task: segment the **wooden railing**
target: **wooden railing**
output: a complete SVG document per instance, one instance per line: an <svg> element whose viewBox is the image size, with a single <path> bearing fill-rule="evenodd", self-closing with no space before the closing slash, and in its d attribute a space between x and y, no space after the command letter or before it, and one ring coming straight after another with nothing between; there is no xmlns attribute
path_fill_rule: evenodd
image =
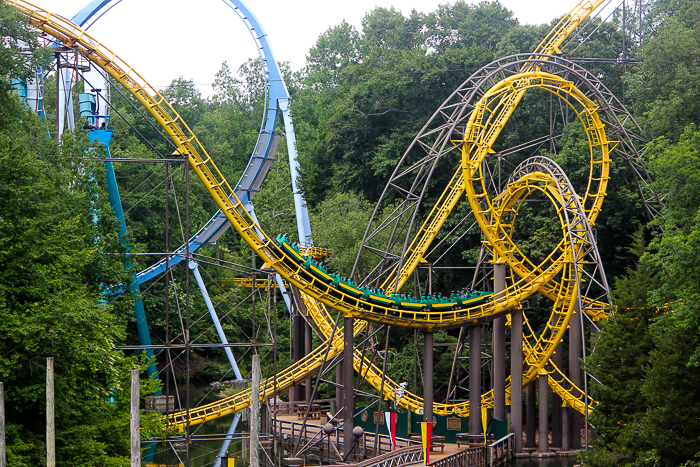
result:
<svg viewBox="0 0 700 467"><path fill-rule="evenodd" d="M323 433L319 433L324 425L323 420L320 424L306 423L306 429L303 428L303 423L299 421L278 419L277 424L276 434L281 441L293 441L300 436L305 443L314 440L320 449L326 449L331 450L329 443L334 443L339 450L343 443L343 428L336 429L330 436ZM377 453L374 452L375 441L375 437L374 433L365 433L362 437L357 440L357 452L364 456L371 456L380 455L384 453L392 452L391 439L389 435L380 434L377 443ZM401 448L412 447L421 448L420 444L412 440L396 437L396 444L397 450Z"/></svg>
<svg viewBox="0 0 700 467"><path fill-rule="evenodd" d="M514 435L512 433L500 439L488 446L487 459L487 466L491 467L502 464L511 459L514 448Z"/></svg>
<svg viewBox="0 0 700 467"><path fill-rule="evenodd" d="M423 454L421 446L409 446L407 447L401 448L367 460L356 464L343 464L343 467L396 467L419 463L423 461ZM330 466L333 467L341 467L340 465L338 466Z"/></svg>
<svg viewBox="0 0 700 467"><path fill-rule="evenodd" d="M487 448L483 446L481 447L469 448L461 450L454 454L440 459L430 463L430 467L484 467L486 464L486 458Z"/></svg>

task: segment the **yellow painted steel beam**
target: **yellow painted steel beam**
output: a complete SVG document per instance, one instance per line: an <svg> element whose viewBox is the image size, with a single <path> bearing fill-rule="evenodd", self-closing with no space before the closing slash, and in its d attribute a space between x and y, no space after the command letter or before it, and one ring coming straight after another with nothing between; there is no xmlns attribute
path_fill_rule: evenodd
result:
<svg viewBox="0 0 700 467"><path fill-rule="evenodd" d="M348 315L390 324L404 324L425 329L437 329L477 322L481 319L488 319L501 311L514 306L561 272L567 261L553 259L554 253L545 261L546 265L534 269L539 273L525 274L506 294L506 298L466 310L443 312L399 312L354 298L306 276L265 234L258 235L254 223L198 140L177 113L153 87L114 53L76 26L62 18L22 0L8 1L29 18L29 22L55 37L68 46L76 48L126 88L151 113L177 146L180 153L189 157L190 164L233 226L257 253L283 276L311 297ZM319 355L325 354L325 346L330 344L333 356L342 348L342 338L337 338L314 351L298 364L278 375L278 392L303 379L320 368ZM457 174L443 199L446 200L423 233L427 241L418 242L417 252L429 245L464 189L464 179ZM249 404L251 394L244 392L228 400L191 410L190 425L241 409ZM487 140L500 131L530 83L530 77L513 84L513 92L503 95L500 103L501 111L492 122ZM555 49L572 30L570 26L586 17L572 11L570 21L560 28L557 38L549 41ZM319 311L316 317L327 326L319 326L327 332L328 314ZM478 143L479 132L467 133L469 142ZM174 414L173 421L180 426L187 421ZM270 383L266 380L261 396L270 392ZM582 2L582 5L596 6L601 2ZM465 413L455 405L452 413ZM486 116L484 112L475 115L482 119ZM590 12L595 7L579 9ZM376 373L369 379L376 380ZM443 411L438 403L436 409ZM565 253L560 256L566 259Z"/></svg>
<svg viewBox="0 0 700 467"><path fill-rule="evenodd" d="M253 282L252 278L247 278L234 278L233 282L240 287L245 288L253 288ZM256 288L261 289L268 289L268 279L256 279ZM271 280L273 281L269 281L269 288L277 290L278 286L275 280ZM285 283L285 287L289 286Z"/></svg>

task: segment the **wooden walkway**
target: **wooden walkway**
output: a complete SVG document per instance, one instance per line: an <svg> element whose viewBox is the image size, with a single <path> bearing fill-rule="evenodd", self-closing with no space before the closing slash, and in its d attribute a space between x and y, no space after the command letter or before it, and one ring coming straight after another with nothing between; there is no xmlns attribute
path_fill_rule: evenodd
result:
<svg viewBox="0 0 700 467"><path fill-rule="evenodd" d="M306 430L303 430L303 420L299 420L296 414L292 415L285 414L277 416L277 424L273 421L271 427L279 440L287 442L295 442L301 436L300 447L309 442L315 443L314 449L328 450L332 452L333 448L329 443L333 443L338 451L342 452L343 434L342 428L336 430L329 436L321 431L327 420L312 419L307 421ZM435 449L430 453L430 460L431 464L437 461L455 454L466 449L464 446L460 447L456 444L446 442L442 453L439 448ZM375 440L375 433L367 433L359 439L359 452L369 458L373 455ZM389 436L380 434L378 443L378 455L392 451ZM397 437L396 442L397 448L412 446L420 446L420 442Z"/></svg>

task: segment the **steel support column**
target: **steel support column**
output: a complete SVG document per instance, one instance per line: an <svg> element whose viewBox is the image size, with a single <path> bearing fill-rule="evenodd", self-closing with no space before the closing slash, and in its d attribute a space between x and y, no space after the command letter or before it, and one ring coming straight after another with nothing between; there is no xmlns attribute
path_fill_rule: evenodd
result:
<svg viewBox="0 0 700 467"><path fill-rule="evenodd" d="M570 411L574 409L568 407L562 407L562 451L571 451L571 435L570 437L571 428L569 420L570 416Z"/></svg>
<svg viewBox="0 0 700 467"><path fill-rule="evenodd" d="M502 421L506 420L505 387L506 372L505 369L505 351L506 347L505 342L506 337L505 330L506 317L502 316L493 320L493 368L494 408L493 417L498 420ZM494 263L494 288L495 298L499 296L499 292L505 290L506 263Z"/></svg>
<svg viewBox="0 0 700 467"><path fill-rule="evenodd" d="M582 354L581 317L580 310L577 304L574 313L570 320L569 339L569 378L573 384L582 389L581 369L580 360ZM570 438L570 449L578 449L581 445L580 441L581 427L581 414L573 408L569 408L569 419L570 427L569 432Z"/></svg>
<svg viewBox="0 0 700 467"><path fill-rule="evenodd" d="M481 401L481 326L474 326L469 329L469 402L470 406L469 427L469 433L472 435L477 435L482 433Z"/></svg>
<svg viewBox="0 0 700 467"><path fill-rule="evenodd" d="M513 311L511 315L511 416L512 430L515 436L515 452L522 452L522 362L523 358L522 347L523 313L521 309Z"/></svg>
<svg viewBox="0 0 700 467"><path fill-rule="evenodd" d="M563 410L562 405L562 400L556 393L552 392L552 397L551 402L552 438L551 447L562 448L562 414ZM552 361L559 369L563 371L563 355L562 344L560 343L557 347L552 357Z"/></svg>
<svg viewBox="0 0 700 467"><path fill-rule="evenodd" d="M542 369L538 377L539 415L539 435L538 452L548 452L548 433L549 429L548 418L548 392L549 387L548 382L548 373Z"/></svg>
<svg viewBox="0 0 700 467"><path fill-rule="evenodd" d="M424 407L423 422L433 422L433 400L434 396L433 391L434 374L433 367L433 333L427 330L424 334L424 379L423 383L424 391Z"/></svg>
<svg viewBox="0 0 700 467"><path fill-rule="evenodd" d="M299 361L303 358L304 348L304 338L305 322L298 310L294 313L293 330L293 360L295 363ZM302 396L302 386L300 382L294 386L293 393L294 402L301 402L305 399Z"/></svg>
<svg viewBox="0 0 700 467"><path fill-rule="evenodd" d="M354 441L353 430L354 398L353 374L354 370L353 365L354 346L353 321L353 317L344 317L344 324L343 378L344 394L344 404L343 417L344 421L343 434L343 453L344 459L347 459L352 450Z"/></svg>
<svg viewBox="0 0 700 467"><path fill-rule="evenodd" d="M304 356L309 355L313 350L312 329L310 324L305 321L305 349ZM313 387L312 378L310 374L306 380L306 385L305 389L306 393L306 400L308 404L312 403L311 396L312 398Z"/></svg>
<svg viewBox="0 0 700 467"><path fill-rule="evenodd" d="M537 401L536 386L536 382L532 381L526 388L526 442L525 446L529 448L533 448L537 447L536 439L537 419L537 409L536 405Z"/></svg>

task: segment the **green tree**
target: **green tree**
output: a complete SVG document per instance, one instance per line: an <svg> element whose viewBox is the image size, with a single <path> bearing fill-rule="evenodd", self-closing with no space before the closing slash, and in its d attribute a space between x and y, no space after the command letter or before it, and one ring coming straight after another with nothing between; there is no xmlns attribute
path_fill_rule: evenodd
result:
<svg viewBox="0 0 700 467"><path fill-rule="evenodd" d="M648 294L659 286L657 269L639 261L645 250L643 231L641 229L632 236L632 245L627 249L631 256L636 259L636 267L627 269L627 275L617 278L614 289L615 314L607 321L600 324L602 329L594 351L587 362L588 370L597 377L591 389L594 397L600 404L591 415L591 422L601 438L595 442L596 449L585 454L586 463L595 466L612 466L633 465L640 457L645 458L650 455L655 458L646 439L641 436L650 404L644 388L645 380L651 359L651 353L655 348L651 332L653 319L658 315L656 310L648 305Z"/></svg>
<svg viewBox="0 0 700 467"><path fill-rule="evenodd" d="M106 286L126 281L129 277L124 270L122 248L116 236L117 228L104 187L99 181L104 179L104 168L90 156L103 154L100 148L90 148L85 134L65 135L60 145L46 137L44 124L23 108L16 98L6 109L0 134L0 317L0 379L5 383L8 432L8 463L14 466L42 464L44 448L45 357L54 357L56 369L55 393L56 397L57 460L59 465L126 465L128 456L128 409L123 392L128 393L128 371L132 364L116 347L123 342L130 317L130 301L120 298L108 303L105 294ZM122 400L117 407L110 399Z"/></svg>
<svg viewBox="0 0 700 467"><path fill-rule="evenodd" d="M654 3L651 19L656 25L650 36L646 37L641 50L644 60L629 76L629 95L633 102L633 107L639 117L639 121L650 139L661 136L676 140L688 124L697 123L700 112L700 93L695 85L700 79L700 3L688 0L659 0Z"/></svg>
<svg viewBox="0 0 700 467"><path fill-rule="evenodd" d="M38 66L46 65L50 53L50 49L41 45L38 40L38 34L18 12L15 8L3 1L0 5L0 35L3 39L3 45L0 50L0 88L3 92L0 96L5 97L6 92L10 87L10 78L27 79L31 77Z"/></svg>

